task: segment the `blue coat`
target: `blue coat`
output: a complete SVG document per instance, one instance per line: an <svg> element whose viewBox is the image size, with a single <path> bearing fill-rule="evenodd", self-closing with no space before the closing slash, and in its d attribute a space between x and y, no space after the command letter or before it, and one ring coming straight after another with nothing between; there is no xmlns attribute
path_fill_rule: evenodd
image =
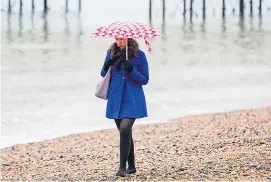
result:
<svg viewBox="0 0 271 182"><path fill-rule="evenodd" d="M142 85L146 85L149 80L149 74L148 63L144 52L140 50L137 52L138 58L134 57L130 58L130 61L134 68L130 74L123 68L122 64L118 72L114 64L111 67L111 77L110 84L108 92L108 97L106 109L106 117L110 119L136 118L148 117L145 96ZM103 67L101 71L101 75L103 78L106 74ZM107 61L110 57L109 51L106 56L105 61Z"/></svg>

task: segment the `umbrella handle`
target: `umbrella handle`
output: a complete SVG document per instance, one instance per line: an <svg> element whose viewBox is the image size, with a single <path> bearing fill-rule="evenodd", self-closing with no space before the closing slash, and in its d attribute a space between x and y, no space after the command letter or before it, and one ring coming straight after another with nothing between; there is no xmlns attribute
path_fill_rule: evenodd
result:
<svg viewBox="0 0 271 182"><path fill-rule="evenodd" d="M126 60L128 60L128 37L126 40Z"/></svg>

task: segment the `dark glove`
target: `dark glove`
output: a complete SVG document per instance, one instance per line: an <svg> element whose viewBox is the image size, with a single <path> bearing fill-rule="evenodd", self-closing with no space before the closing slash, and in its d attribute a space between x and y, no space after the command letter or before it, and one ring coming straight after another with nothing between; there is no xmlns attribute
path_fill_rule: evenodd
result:
<svg viewBox="0 0 271 182"><path fill-rule="evenodd" d="M112 67L113 63L115 63L123 54L123 52L117 52L116 54L111 57L113 58L111 58L105 62L104 66L104 70L106 73L111 65Z"/></svg>
<svg viewBox="0 0 271 182"><path fill-rule="evenodd" d="M116 60L116 70L119 71L121 63L125 61L126 59L126 55L124 51L119 58L119 59Z"/></svg>
<svg viewBox="0 0 271 182"><path fill-rule="evenodd" d="M124 63L124 69L129 73L131 73L133 71L133 67L131 63L130 62L130 61L125 60Z"/></svg>
<svg viewBox="0 0 271 182"><path fill-rule="evenodd" d="M112 59L107 60L104 64L104 71L107 72L109 68L114 62Z"/></svg>

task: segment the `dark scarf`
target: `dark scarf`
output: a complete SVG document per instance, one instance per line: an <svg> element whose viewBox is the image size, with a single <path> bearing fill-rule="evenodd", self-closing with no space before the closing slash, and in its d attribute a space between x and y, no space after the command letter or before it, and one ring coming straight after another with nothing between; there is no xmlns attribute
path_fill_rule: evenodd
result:
<svg viewBox="0 0 271 182"><path fill-rule="evenodd" d="M116 68L118 72L119 70L122 62L123 63L126 59L126 48L123 49L119 48L116 44L115 49L115 50L113 54L115 55L116 54L119 52L122 52L122 54L116 62L115 65L116 63ZM133 56L134 52L132 48L132 46L128 46L128 55L129 55L128 59Z"/></svg>

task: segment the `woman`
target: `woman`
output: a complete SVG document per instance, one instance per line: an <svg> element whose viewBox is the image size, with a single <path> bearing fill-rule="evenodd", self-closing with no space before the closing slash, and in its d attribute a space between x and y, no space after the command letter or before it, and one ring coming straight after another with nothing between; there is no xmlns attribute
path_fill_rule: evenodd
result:
<svg viewBox="0 0 271 182"><path fill-rule="evenodd" d="M116 42L112 44L107 53L103 67L101 71L101 76L104 77L111 65L111 79L108 94L108 98L106 110L106 117L110 119L114 119L120 135L120 165L116 175L123 177L127 174L131 174L136 172L134 150L134 144L132 136L132 127L136 119L147 117L147 110L145 97L142 85L146 85L149 80L149 76L148 63L145 55L143 51L139 50L139 46L135 39L128 38L128 60L126 60L126 39L120 38L116 38ZM128 159L128 167L126 170L126 162Z"/></svg>

